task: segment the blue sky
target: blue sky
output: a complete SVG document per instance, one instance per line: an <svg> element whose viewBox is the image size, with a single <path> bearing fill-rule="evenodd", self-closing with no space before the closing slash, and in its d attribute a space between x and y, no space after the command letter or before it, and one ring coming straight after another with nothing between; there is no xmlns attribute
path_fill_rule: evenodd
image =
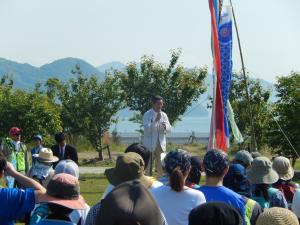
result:
<svg viewBox="0 0 300 225"><path fill-rule="evenodd" d="M211 69L210 34L210 25L208 5L207 0L86 0L0 0L0 31L1 35L0 48L0 56L20 62L26 62L38 66L56 59L70 56L82 58L96 66L111 61L117 60L123 62L138 61L143 54L153 54L158 60L167 63L169 58L169 49L182 48L183 52L181 62L185 66L207 66ZM292 70L300 71L300 0L295 0L233 0L239 27L246 66L254 76L274 82L277 75L286 75ZM234 40L234 69L240 69L240 61L236 40Z"/></svg>

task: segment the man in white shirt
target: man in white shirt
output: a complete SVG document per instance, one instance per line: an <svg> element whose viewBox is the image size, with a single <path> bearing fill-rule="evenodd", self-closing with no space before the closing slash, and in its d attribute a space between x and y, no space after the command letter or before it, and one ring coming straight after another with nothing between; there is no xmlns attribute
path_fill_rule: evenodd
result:
<svg viewBox="0 0 300 225"><path fill-rule="evenodd" d="M171 126L167 114L162 111L164 104L163 98L159 96L154 96L152 99L153 107L149 110L143 115L144 137L144 146L148 148L152 154L150 164L147 169L147 174L151 174L152 163L155 161L155 167L159 177L163 172L161 165L161 161L160 157L162 153L166 151L166 133L171 131Z"/></svg>

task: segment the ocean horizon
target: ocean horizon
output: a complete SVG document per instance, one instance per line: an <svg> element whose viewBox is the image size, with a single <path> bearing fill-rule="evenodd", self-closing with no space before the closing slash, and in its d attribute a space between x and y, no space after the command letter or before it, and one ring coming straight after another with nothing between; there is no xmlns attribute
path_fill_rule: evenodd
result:
<svg viewBox="0 0 300 225"><path fill-rule="evenodd" d="M210 127L210 117L183 117L181 120L176 122L173 126L171 132L174 133L191 134L192 132L199 133L209 133ZM121 119L117 122L118 123L112 125L110 129L110 131L116 130L119 133L138 133L137 130L140 129L139 124L128 120L130 119L126 117L125 117Z"/></svg>

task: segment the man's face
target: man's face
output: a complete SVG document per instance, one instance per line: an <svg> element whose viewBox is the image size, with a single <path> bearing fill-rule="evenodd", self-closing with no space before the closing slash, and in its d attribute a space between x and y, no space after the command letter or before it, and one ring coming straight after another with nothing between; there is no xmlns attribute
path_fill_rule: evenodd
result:
<svg viewBox="0 0 300 225"><path fill-rule="evenodd" d="M157 111L161 111L164 105L164 104L163 100L158 100L153 104L153 108Z"/></svg>
<svg viewBox="0 0 300 225"><path fill-rule="evenodd" d="M16 133L16 134L11 135L11 138L15 141L20 141L21 139L21 134L20 133Z"/></svg>
<svg viewBox="0 0 300 225"><path fill-rule="evenodd" d="M63 141L56 143L61 147L63 147L65 145L65 141L63 139Z"/></svg>

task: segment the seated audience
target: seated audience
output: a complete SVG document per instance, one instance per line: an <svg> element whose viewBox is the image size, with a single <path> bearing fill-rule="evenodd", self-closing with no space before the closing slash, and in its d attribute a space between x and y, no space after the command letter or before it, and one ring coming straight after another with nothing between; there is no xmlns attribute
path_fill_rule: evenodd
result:
<svg viewBox="0 0 300 225"><path fill-rule="evenodd" d="M65 173L69 174L79 179L79 168L77 164L72 160L71 159L67 159L59 162L55 168L55 169L54 173L56 174Z"/></svg>
<svg viewBox="0 0 300 225"><path fill-rule="evenodd" d="M257 221L256 225L299 225L298 219L294 213L287 209L278 207L272 207L274 208L266 209L265 209L263 213L260 215Z"/></svg>
<svg viewBox="0 0 300 225"><path fill-rule="evenodd" d="M239 213L236 209L229 205L225 203L221 202L210 202L201 205L195 208L190 212L189 217L189 221L188 225L242 225L243 221Z"/></svg>
<svg viewBox="0 0 300 225"><path fill-rule="evenodd" d="M80 191L79 182L77 178L69 174L61 173L53 176L48 185L46 194L42 195L40 199L40 204L36 206L32 214L30 221L30 225L34 225L38 224L42 222L61 221L71 222L77 225L85 225L85 220L89 210L89 206L85 202L84 198L80 195Z"/></svg>
<svg viewBox="0 0 300 225"><path fill-rule="evenodd" d="M138 180L134 180L123 183L118 186L101 201L101 207L100 211L96 214L95 224L100 225L166 225L165 219L160 210L157 204L151 195L142 183Z"/></svg>
<svg viewBox="0 0 300 225"><path fill-rule="evenodd" d="M291 207L292 211L295 213L299 220L300 220L300 190L298 189L297 189L293 197L293 199Z"/></svg>
<svg viewBox="0 0 300 225"><path fill-rule="evenodd" d="M29 177L30 177L36 180L45 187L46 187L53 176L54 174L53 163L57 162L58 158L55 156L53 156L53 154L51 150L46 148L41 148L38 154L33 154L32 158L34 158L33 164L29 172Z"/></svg>
<svg viewBox="0 0 300 225"><path fill-rule="evenodd" d="M277 189L271 186L278 181L279 177L276 171L272 169L272 163L268 158L264 157L257 157L253 162L251 169L247 171L247 176L250 181L254 185L252 189L252 199L259 203L263 208L278 207L288 208L287 202L282 192Z"/></svg>
<svg viewBox="0 0 300 225"><path fill-rule="evenodd" d="M244 150L241 150L237 152L234 156L233 164L234 163L240 164L246 168L244 169L249 169L251 166L253 160L252 156L248 151Z"/></svg>
<svg viewBox="0 0 300 225"><path fill-rule="evenodd" d="M133 174L129 174L132 173L132 172L130 168L132 166L135 164L139 165L143 171L143 175L139 174L143 179L147 179L150 185L149 189L150 188L155 188L163 185L162 184L162 183L156 180L155 178L144 175L145 169L146 168L145 163L142 156L143 154L136 153L136 151L127 151L124 156L122 156L118 157L116 164L116 170L120 172L121 172L120 169L121 168L117 169L118 161L120 158L120 163L123 163L124 159L125 161L127 157L131 159L129 161L134 164L131 164L129 163L124 166L127 167L128 167L126 172L124 171L122 171L122 173L126 173L122 176L124 176L124 181L122 182L132 180L137 178L137 174L134 174L134 178L132 178ZM106 197L107 194L113 190L116 185L110 182L110 183L104 192L102 196L102 199ZM111 170L107 170L108 174L110 171ZM135 154L130 154L133 153ZM138 171L133 171L136 172Z"/></svg>
<svg viewBox="0 0 300 225"><path fill-rule="evenodd" d="M125 153L132 152L136 153L142 157L144 161L145 165L145 168L148 168L148 165L150 161L150 155L151 155L149 150L143 145L139 143L134 143L127 147L127 148L125 151ZM162 183L158 181L157 180L155 177L151 176L146 176L152 183L152 188L154 188L162 185ZM163 152L162 154L164 154ZM146 172L146 169L145 170Z"/></svg>
<svg viewBox="0 0 300 225"><path fill-rule="evenodd" d="M31 212L34 208L36 202L39 202L41 197L45 191L44 187L36 181L23 175L22 173L16 171L12 164L6 161L4 158L0 157L0 178L3 176L4 172L15 179L17 181L27 189L7 188L0 188L0 225L13 225L15 220L20 218L26 213Z"/></svg>
<svg viewBox="0 0 300 225"><path fill-rule="evenodd" d="M190 172L186 180L186 186L187 186L194 189L199 189L200 187L199 183L200 183L201 178L202 166L202 160L200 157L196 156L192 156L191 159L191 167Z"/></svg>
<svg viewBox="0 0 300 225"><path fill-rule="evenodd" d="M168 153L164 160L165 165L165 169L169 176L169 186L164 185L159 187L155 189L150 190L154 198L160 207L167 220L168 224L173 225L184 225L188 224L188 216L191 210L197 206L201 204L205 203L205 198L202 192L189 188L185 186L185 182L187 178L190 171L191 166L190 157L186 151L180 150L176 150Z"/></svg>
<svg viewBox="0 0 300 225"><path fill-rule="evenodd" d="M251 186L249 181L246 176L246 170L242 165L238 164L232 164L229 168L229 170L227 174L226 174L224 178L223 185L228 188L239 194L243 197L245 205L245 221L247 225L255 225L258 217L263 210L261 206L255 201L251 199L250 200L251 194Z"/></svg>
<svg viewBox="0 0 300 225"><path fill-rule="evenodd" d="M140 155L134 152L128 152L123 155L118 157L117 159L115 168L105 170L105 174L110 184L103 195L103 199L117 186L124 182L138 179L147 189L153 189L157 188L159 182L155 181L144 175L145 165L144 161ZM95 225L95 215L99 212L100 208L101 202L99 202L91 208L86 221L86 225Z"/></svg>
<svg viewBox="0 0 300 225"><path fill-rule="evenodd" d="M296 188L298 188L298 184L297 184L291 181L294 176L294 171L290 163L289 159L285 157L279 156L280 157L276 157L273 161L273 169L277 172L279 176L279 180L275 183L272 186L276 188L283 192L286 199L289 205L290 206L291 206L294 194L296 192Z"/></svg>
<svg viewBox="0 0 300 225"><path fill-rule="evenodd" d="M202 186L199 190L203 192L205 196L207 202L213 202L217 201L226 203L234 207L240 214L242 218L245 218L245 207L244 200L241 195L236 193L230 189L223 186L223 179L227 172L229 168L228 164L228 159L226 154L220 150L213 149L208 151L205 155L203 160L203 164L206 175L206 182L204 186Z"/></svg>

